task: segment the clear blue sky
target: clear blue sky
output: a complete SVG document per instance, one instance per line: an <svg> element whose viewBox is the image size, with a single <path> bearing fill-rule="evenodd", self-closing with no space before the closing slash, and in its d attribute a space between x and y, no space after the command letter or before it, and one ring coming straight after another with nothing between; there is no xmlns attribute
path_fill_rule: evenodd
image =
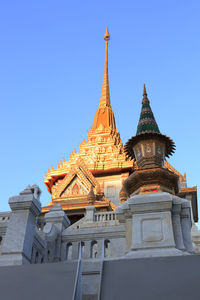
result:
<svg viewBox="0 0 200 300"><path fill-rule="evenodd" d="M182 173L187 172L188 187L200 184L199 130L200 108L199 86L200 80L200 1L177 1L173 0L161 1L132 1L66 1L36 0L25 1L7 0L0 3L0 57L1 145L0 150L1 168L0 177L1 195L0 210L9 210L7 203L9 197L17 194L29 184L37 183L43 191L41 199L43 205L49 203L50 197L43 182L45 172L52 164L55 168L63 156L67 160L70 153L75 147L78 151L78 143L87 136L87 130L91 127L95 111L99 102L102 83L105 46L103 38L107 24L111 37L109 44L109 71L111 102L115 115L117 127L124 142L135 133L141 107L142 89L145 81L152 109L161 131L175 140L177 149L170 163Z"/></svg>

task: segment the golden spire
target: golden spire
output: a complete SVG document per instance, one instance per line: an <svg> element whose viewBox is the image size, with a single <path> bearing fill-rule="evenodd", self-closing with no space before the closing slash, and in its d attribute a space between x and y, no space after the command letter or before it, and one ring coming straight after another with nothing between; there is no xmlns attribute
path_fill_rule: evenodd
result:
<svg viewBox="0 0 200 300"><path fill-rule="evenodd" d="M108 31L108 27L106 27L106 32L104 36L104 39L106 43L105 52L105 58L104 69L104 73L102 89L100 101L99 107L111 106L110 105L110 99L109 88L108 71L108 41L110 40L110 36Z"/></svg>
<svg viewBox="0 0 200 300"><path fill-rule="evenodd" d="M107 26L106 31L106 32L104 36L105 43L106 41L105 56L104 73L102 89L100 101L98 110L96 111L93 123L92 129L95 130L99 128L100 126L107 129L116 130L115 120L113 112L110 103L109 85L108 74L108 41L110 40L110 36L108 31L108 27Z"/></svg>

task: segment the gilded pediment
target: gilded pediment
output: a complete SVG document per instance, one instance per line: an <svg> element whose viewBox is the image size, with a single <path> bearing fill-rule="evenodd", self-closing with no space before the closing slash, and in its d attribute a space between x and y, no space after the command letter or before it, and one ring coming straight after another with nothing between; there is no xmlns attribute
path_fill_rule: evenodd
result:
<svg viewBox="0 0 200 300"><path fill-rule="evenodd" d="M61 198L65 198L70 196L74 197L78 196L82 196L87 195L89 191L88 190L86 186L84 186L84 185L77 176L74 176L73 180L69 183L61 194L60 196Z"/></svg>
<svg viewBox="0 0 200 300"><path fill-rule="evenodd" d="M88 194L90 190L92 185L94 189L98 189L99 185L98 181L95 178L82 161L78 161L75 165L71 167L70 171L66 175L59 183L56 190L52 191L52 199L64 198L69 197L74 197L83 196Z"/></svg>

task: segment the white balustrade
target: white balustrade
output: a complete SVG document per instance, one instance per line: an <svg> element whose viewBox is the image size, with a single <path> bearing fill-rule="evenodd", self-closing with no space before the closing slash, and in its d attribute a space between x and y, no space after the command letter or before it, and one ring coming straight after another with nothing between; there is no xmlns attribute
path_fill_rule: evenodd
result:
<svg viewBox="0 0 200 300"><path fill-rule="evenodd" d="M116 220L116 213L114 212L102 212L98 213L95 213L95 222L101 222L112 221Z"/></svg>

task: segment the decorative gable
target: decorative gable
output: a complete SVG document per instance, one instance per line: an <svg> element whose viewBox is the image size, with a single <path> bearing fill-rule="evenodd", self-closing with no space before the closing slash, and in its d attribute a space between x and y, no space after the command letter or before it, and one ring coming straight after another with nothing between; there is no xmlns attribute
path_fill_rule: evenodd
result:
<svg viewBox="0 0 200 300"><path fill-rule="evenodd" d="M87 168L85 164L80 160L81 161L77 161L76 165L71 167L70 171L69 172L63 179L59 184L57 189L54 191L52 191L52 199L71 197L83 196L88 194L91 188L91 184L92 185L94 189L99 187L99 183L98 182L92 174Z"/></svg>
<svg viewBox="0 0 200 300"><path fill-rule="evenodd" d="M61 194L61 199L62 197L66 197L73 196L71 197L77 196L81 196L86 195L90 192L89 191L86 186L82 183L81 182L80 180L76 175L73 180L69 183Z"/></svg>

